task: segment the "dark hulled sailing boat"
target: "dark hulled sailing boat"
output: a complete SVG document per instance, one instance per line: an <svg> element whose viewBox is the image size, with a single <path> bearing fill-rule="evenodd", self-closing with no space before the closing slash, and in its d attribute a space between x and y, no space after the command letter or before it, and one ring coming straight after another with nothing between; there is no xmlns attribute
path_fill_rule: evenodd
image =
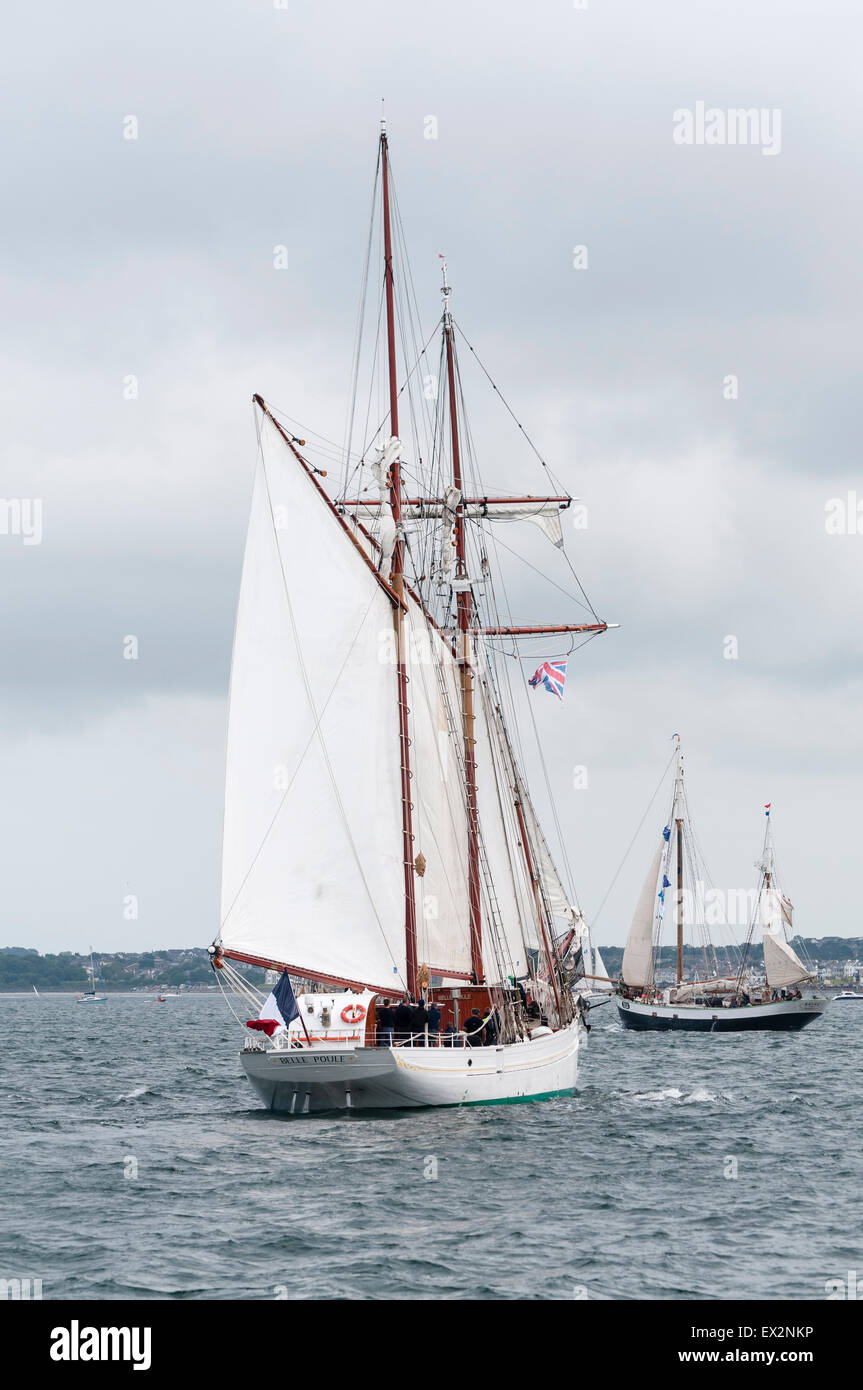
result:
<svg viewBox="0 0 863 1390"><path fill-rule="evenodd" d="M676 766L671 807L637 905L625 948L617 997L620 1019L626 1028L646 1030L682 1030L711 1032L800 1029L820 1017L827 1005L827 998L801 995L800 986L811 982L812 972L799 958L786 937L792 921L792 905L778 886L768 806L758 888L744 947L732 969L722 971L700 901L696 882L701 862L687 807L681 745L677 736ZM703 953L705 976L702 980L684 978L684 927L687 900L690 904ZM663 985L660 978L660 954L667 903L673 903L676 928L675 983ZM756 983L751 976L750 949L758 929L763 934L764 982Z"/></svg>

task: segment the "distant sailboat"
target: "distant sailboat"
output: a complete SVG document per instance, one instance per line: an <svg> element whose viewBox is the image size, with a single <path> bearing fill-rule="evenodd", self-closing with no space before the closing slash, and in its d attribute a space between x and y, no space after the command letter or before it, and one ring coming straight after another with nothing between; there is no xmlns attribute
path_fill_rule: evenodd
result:
<svg viewBox="0 0 863 1390"><path fill-rule="evenodd" d="M705 1031L709 1032L800 1029L820 1017L829 1003L825 997L802 996L798 986L814 978L785 937L791 925L792 905L777 887L770 822L769 805L760 867L761 875L755 906L740 959L733 971L722 976L706 922L697 922L707 969L705 980L684 980L684 873L699 862L686 803L681 745L678 737L672 805L640 895L627 940L617 992L621 1022L629 1029ZM676 909L676 984L660 988L658 977L663 921L668 890L673 890ZM752 983L749 956L756 925L762 926L765 981L762 988Z"/></svg>
<svg viewBox="0 0 863 1390"><path fill-rule="evenodd" d="M97 971L92 950L91 949L89 970L90 982L90 989L76 997L76 1003L94 1003L105 1002L107 995L97 993L96 989Z"/></svg>
<svg viewBox="0 0 863 1390"><path fill-rule="evenodd" d="M33 987L34 995L35 993L36 997L40 997L37 989L35 985Z"/></svg>
<svg viewBox="0 0 863 1390"><path fill-rule="evenodd" d="M571 987L575 995L580 998L588 1009L592 1009L610 1001L614 993L614 983L608 975L598 946L593 945L588 927L582 922L580 943L573 952L570 970L571 976Z"/></svg>

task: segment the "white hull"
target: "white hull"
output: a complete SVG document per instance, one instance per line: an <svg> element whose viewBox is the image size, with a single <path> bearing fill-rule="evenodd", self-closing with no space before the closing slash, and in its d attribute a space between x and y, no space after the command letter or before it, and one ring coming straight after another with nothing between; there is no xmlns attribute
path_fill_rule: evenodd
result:
<svg viewBox="0 0 863 1390"><path fill-rule="evenodd" d="M302 1114L338 1109L372 1109L503 1103L545 1099L575 1090L582 1025L577 1021L567 1027L528 1042L494 1047L333 1047L315 1044L310 1048L271 1048L240 1053L246 1074L265 1105L273 1111Z"/></svg>

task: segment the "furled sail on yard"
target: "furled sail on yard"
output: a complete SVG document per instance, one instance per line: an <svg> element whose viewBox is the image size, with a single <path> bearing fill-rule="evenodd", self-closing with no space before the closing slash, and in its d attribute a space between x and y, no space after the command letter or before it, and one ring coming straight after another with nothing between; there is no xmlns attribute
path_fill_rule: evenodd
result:
<svg viewBox="0 0 863 1390"><path fill-rule="evenodd" d="M444 518L461 501L463 515L470 520L485 519L509 522L521 520L533 522L555 546L561 547L563 543L561 512L568 506L571 499L524 498L511 500L506 498L463 499L455 489L455 497L439 501L407 500L402 503L402 519L409 524ZM387 504L358 498L345 503L346 508L362 522L375 524L386 518Z"/></svg>

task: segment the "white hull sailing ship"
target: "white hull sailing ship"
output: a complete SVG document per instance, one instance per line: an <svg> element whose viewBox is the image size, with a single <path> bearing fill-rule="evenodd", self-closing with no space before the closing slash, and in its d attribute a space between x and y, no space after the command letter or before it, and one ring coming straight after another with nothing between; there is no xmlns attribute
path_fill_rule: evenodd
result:
<svg viewBox="0 0 863 1390"><path fill-rule="evenodd" d="M607 627L587 605L587 620L521 627L497 607L495 522L530 520L562 551L561 515L569 496L493 496L483 484L466 421L445 261L437 376L422 350L400 378L395 341L411 342L411 296L397 295L394 264L408 270L391 191L388 140L382 126L378 157L382 278L378 313L386 328L381 414L354 452L349 424L341 489L332 497L312 455L326 459L327 440L298 440L287 415L255 396L259 451L243 568L231 674L220 931L210 950L219 981L246 1014L242 1068L267 1107L294 1114L343 1109L503 1103L571 1093L576 1081L583 1012L568 986L558 946L579 915L550 852L523 774L521 739L535 716L516 711L516 702L531 699L521 670L522 644L554 641L558 660ZM265 1002L236 967L244 962L279 973L273 996ZM390 1028L395 1006L421 1019L416 1028ZM363 344L359 331L354 379L355 405Z"/></svg>
<svg viewBox="0 0 863 1390"><path fill-rule="evenodd" d="M799 986L810 983L814 973L800 960L786 936L792 920L792 905L778 887L768 805L764 842L760 864L760 880L744 946L732 970L720 971L718 956L704 919L697 923L704 958L705 979L684 980L684 929L687 894L691 909L699 902L695 881L702 866L692 831L685 795L681 746L677 737L676 768L671 808L640 896L624 952L617 1001L622 1024L629 1029L703 1031L798 1030L821 1016L829 1001L821 995L803 995ZM667 897L675 884L676 941L676 984L662 987L659 980L663 922ZM750 948L758 926L763 932L764 980L757 983L752 979Z"/></svg>

